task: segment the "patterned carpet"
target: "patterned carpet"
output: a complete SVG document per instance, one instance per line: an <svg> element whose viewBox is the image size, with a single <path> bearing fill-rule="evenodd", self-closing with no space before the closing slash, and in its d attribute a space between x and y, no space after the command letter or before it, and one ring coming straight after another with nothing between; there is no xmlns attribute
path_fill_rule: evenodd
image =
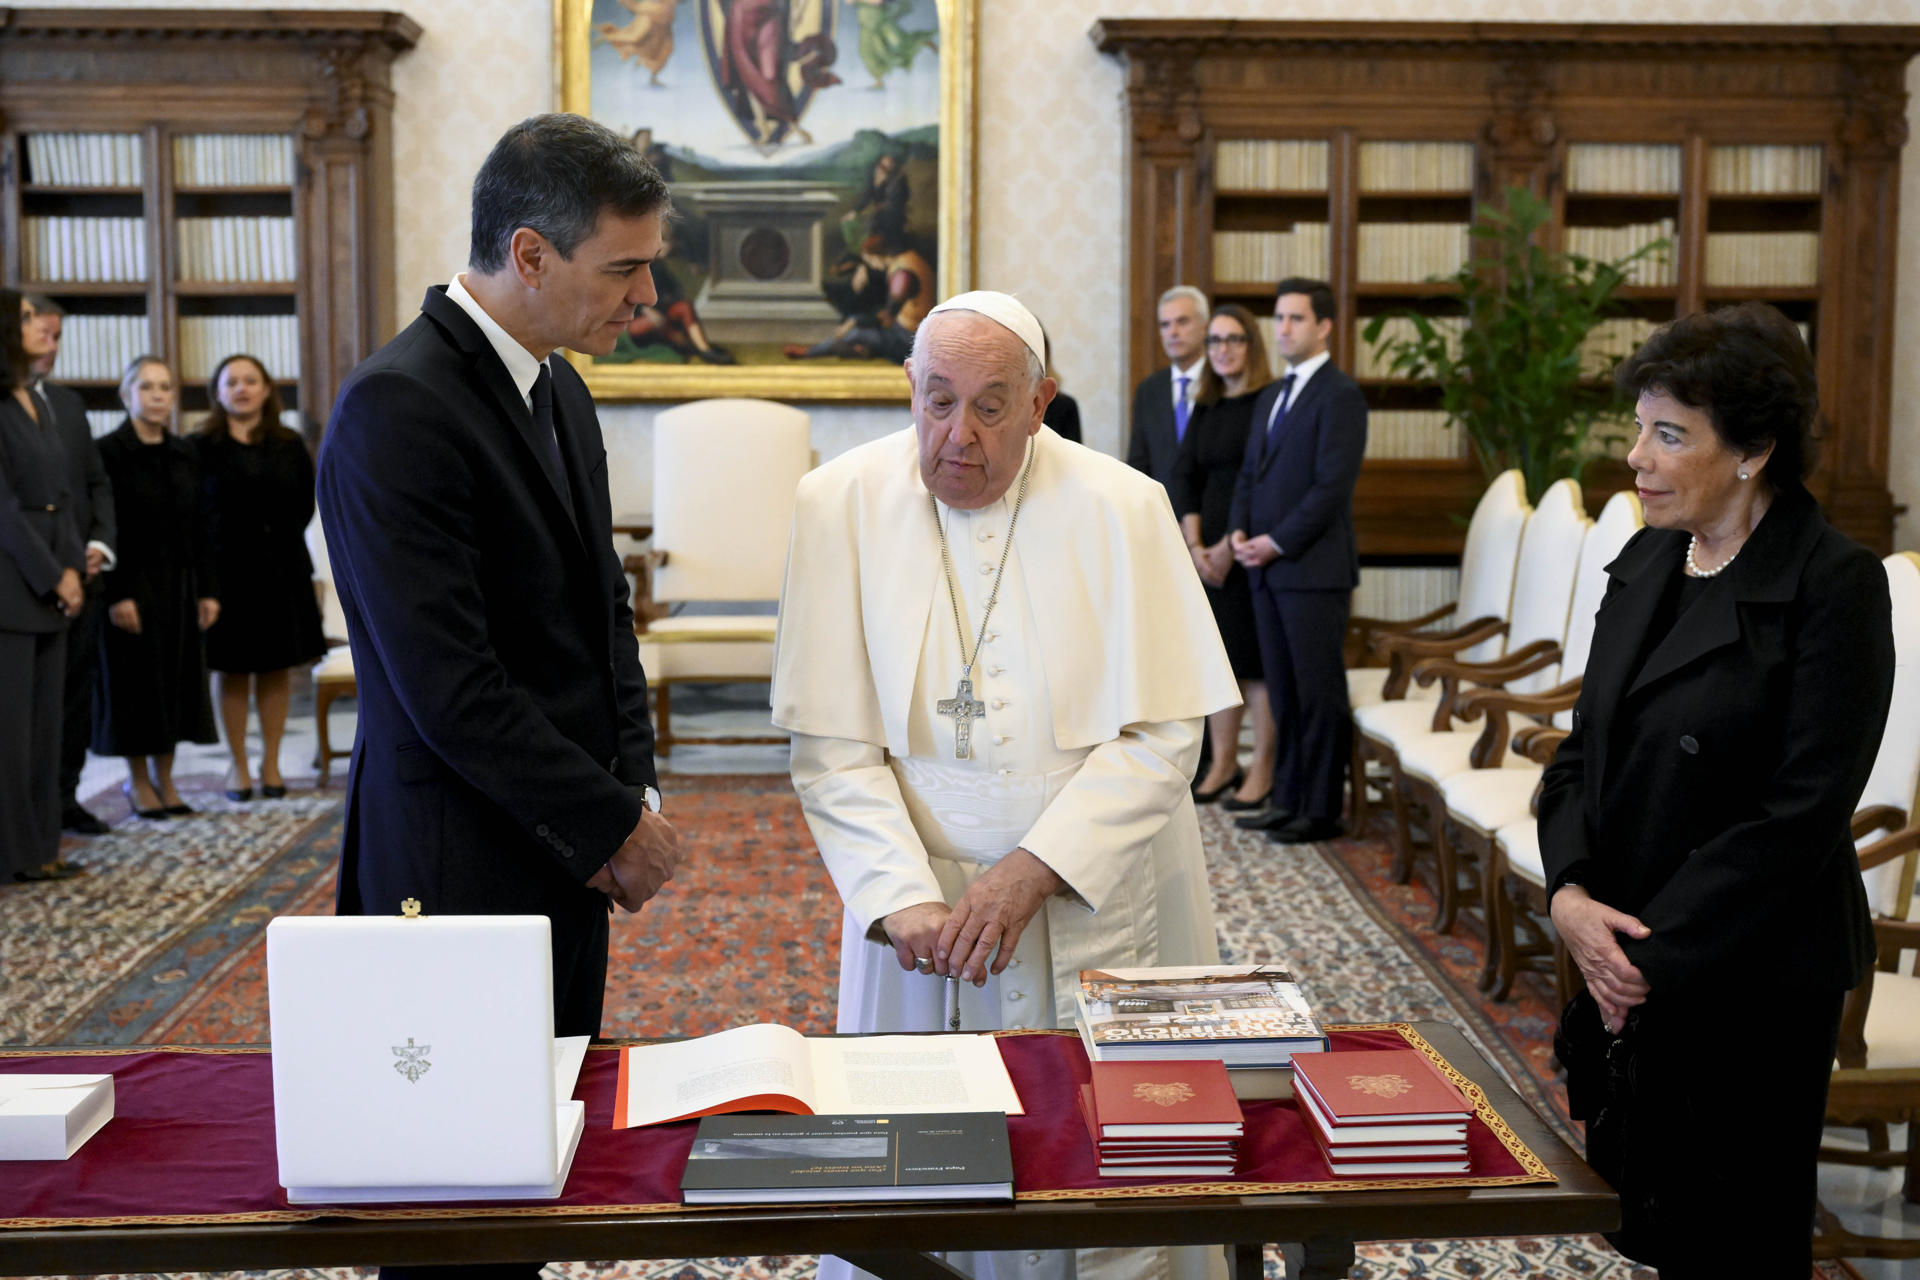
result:
<svg viewBox="0 0 1920 1280"><path fill-rule="evenodd" d="M266 1039L263 925L275 914L330 912L340 816L337 790L240 807L190 790L188 799L210 811L175 823L123 822L108 836L71 846L94 873L70 882L0 889L0 1043L236 1042ZM616 920L608 995L608 1035L701 1034L764 1018L813 1033L832 1030L839 901L818 862L788 783L781 776L676 777L671 811L690 855L684 870L644 912ZM1526 983L1510 1005L1484 1006L1474 995L1478 943L1430 934L1431 898L1422 888L1390 884L1384 841L1360 839L1282 848L1233 829L1217 809L1202 815L1223 952L1233 962L1284 960L1296 970L1320 1012L1330 1021L1433 1019L1454 1023L1567 1135L1563 1099L1546 1066L1554 1010L1545 987ZM1528 1277L1544 1280L1651 1280L1653 1273L1620 1260L1598 1237L1363 1244L1354 1277ZM798 1257L570 1265L550 1269L549 1275L617 1280L806 1280L815 1259Z"/></svg>

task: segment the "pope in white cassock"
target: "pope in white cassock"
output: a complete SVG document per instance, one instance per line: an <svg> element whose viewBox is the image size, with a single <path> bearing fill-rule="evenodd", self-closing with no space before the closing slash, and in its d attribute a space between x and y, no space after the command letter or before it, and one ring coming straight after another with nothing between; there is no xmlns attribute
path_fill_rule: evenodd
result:
<svg viewBox="0 0 1920 1280"><path fill-rule="evenodd" d="M1190 790L1205 715L1239 701L1234 676L1162 486L1117 460L1064 440L1041 422L1056 385L1044 375L1040 324L1010 295L976 291L943 302L920 326L908 364L914 427L860 447L810 473L799 487L774 659L773 721L792 733L791 773L812 833L844 903L838 1026L841 1032L942 1030L945 975L958 975L964 1029L1071 1027L1079 969L1218 963L1204 856ZM1080 1275L1160 1276L1212 1266L1218 1250L1080 1250ZM974 1255L963 1264L976 1274L1071 1274L1074 1254Z"/></svg>

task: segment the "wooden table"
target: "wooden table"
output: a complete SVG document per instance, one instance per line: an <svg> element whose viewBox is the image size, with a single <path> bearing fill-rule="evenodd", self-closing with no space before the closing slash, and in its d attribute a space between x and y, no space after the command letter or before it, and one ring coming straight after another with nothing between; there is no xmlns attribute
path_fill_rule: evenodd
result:
<svg viewBox="0 0 1920 1280"><path fill-rule="evenodd" d="M1328 1280L1348 1274L1357 1240L1590 1233L1615 1228L1620 1220L1617 1196L1597 1175L1541 1121L1452 1026L1421 1022L1416 1028L1454 1066L1484 1089L1493 1106L1560 1180L1553 1184L1405 1191L1348 1191L1265 1196L1022 1202L1009 1205L916 1205L797 1207L593 1217L314 1222L233 1226L101 1227L0 1232L0 1275L241 1270L308 1267L835 1253L891 1280L951 1280L957 1273L919 1250L1056 1248L1210 1243L1234 1245L1236 1280L1257 1280L1263 1244L1288 1241L1289 1276L1297 1280Z"/></svg>

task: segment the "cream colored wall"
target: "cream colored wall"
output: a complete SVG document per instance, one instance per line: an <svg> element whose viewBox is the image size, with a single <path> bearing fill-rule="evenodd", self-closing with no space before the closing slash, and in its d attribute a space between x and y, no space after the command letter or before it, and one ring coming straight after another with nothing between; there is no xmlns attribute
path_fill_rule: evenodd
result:
<svg viewBox="0 0 1920 1280"><path fill-rule="evenodd" d="M1123 438L1122 288L1124 134L1121 65L1094 50L1087 28L1102 16L1212 16L1400 20L1546 21L1573 17L1566 5L1541 0L1234 0L980 0L978 285L1017 292L1048 323L1064 385L1080 400L1089 443L1116 452ZM491 143L509 123L553 105L550 5L539 0L394 0L423 30L422 42L394 68L399 320L412 316L421 292L465 261L467 184ZM1587 21L1810 23L1920 23L1920 0L1585 0L1577 16ZM648 505L651 408L607 405L603 409L617 510ZM1902 360L1896 368L1891 468L1895 499L1920 508L1920 361ZM1897 350L1909 351L1920 338L1920 157L1909 157L1904 174ZM824 458L905 423L903 409L813 405L816 445ZM1920 510L1895 529L1899 546L1920 550ZM310 8L367 8L334 0L304 0ZM1920 101L1920 70L1912 70L1908 87ZM172 7L179 0L149 0L144 7ZM99 0L50 0L90 8Z"/></svg>

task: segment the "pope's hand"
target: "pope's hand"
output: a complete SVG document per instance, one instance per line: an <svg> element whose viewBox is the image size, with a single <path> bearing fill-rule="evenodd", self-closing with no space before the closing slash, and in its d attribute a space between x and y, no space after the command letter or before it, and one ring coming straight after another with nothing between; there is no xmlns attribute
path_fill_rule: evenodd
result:
<svg viewBox="0 0 1920 1280"><path fill-rule="evenodd" d="M883 918L881 924L894 949L901 968L906 971L916 971L916 960L924 958L931 962L939 936L949 917L949 909L944 902L924 902L896 911ZM932 972L930 968L921 968L921 972Z"/></svg>
<svg viewBox="0 0 1920 1280"><path fill-rule="evenodd" d="M1065 883L1050 867L1024 848L1017 848L973 881L952 909L933 952L936 972L956 975L981 987L989 974L1002 973L1011 960L1022 932L1048 896L1065 888Z"/></svg>
<svg viewBox="0 0 1920 1280"><path fill-rule="evenodd" d="M588 887L606 893L623 909L634 913L659 891L682 861L675 830L663 816L646 810L633 831L609 860L586 882Z"/></svg>

